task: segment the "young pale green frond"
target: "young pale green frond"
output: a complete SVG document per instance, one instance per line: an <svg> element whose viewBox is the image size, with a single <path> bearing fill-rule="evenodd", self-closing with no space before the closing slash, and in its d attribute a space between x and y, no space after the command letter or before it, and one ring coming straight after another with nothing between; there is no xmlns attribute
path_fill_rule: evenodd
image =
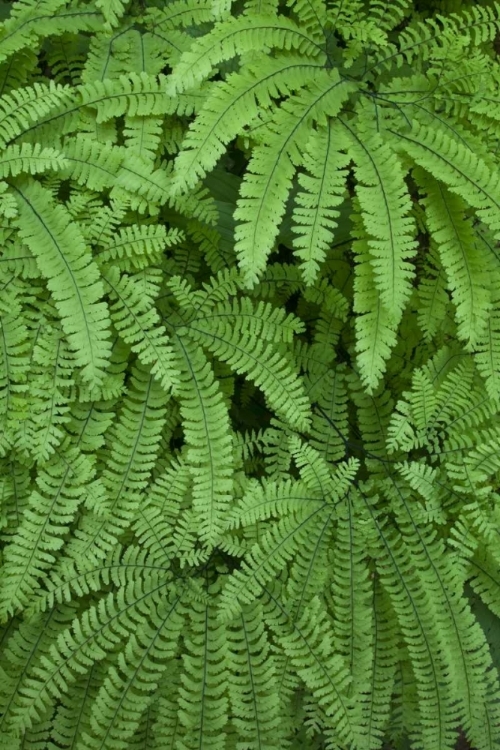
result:
<svg viewBox="0 0 500 750"><path fill-rule="evenodd" d="M73 7L66 7L66 0L23 0L15 5L0 29L0 61L8 58L22 48L40 44L39 37L43 38L54 34L58 35L69 31L74 33L80 30L85 31L97 31L101 22L100 15L93 9L83 7L76 11Z"/></svg>
<svg viewBox="0 0 500 750"><path fill-rule="evenodd" d="M307 32L289 18L272 16L241 15L216 25L212 32L198 39L181 58L168 80L166 90L170 96L198 85L223 61L250 51L263 50L274 47L281 50L295 50L305 57L316 58L324 58L321 48Z"/></svg>
<svg viewBox="0 0 500 750"><path fill-rule="evenodd" d="M118 80L114 79L106 79L82 85L79 89L81 100L81 106L97 108L96 121L100 123L125 114L132 117L171 114L173 110L172 100L164 94L166 80L165 76L150 75L144 72L138 73L132 73L120 76Z"/></svg>
<svg viewBox="0 0 500 750"><path fill-rule="evenodd" d="M413 219L409 214L411 204L400 161L396 155L377 132L363 122L355 129L343 122L350 140L349 153L356 165L355 172L357 178L356 193L366 234L375 283L380 295L381 303L396 323L400 320L404 308L411 293L414 270L408 259L414 256L416 244L413 238L415 230Z"/></svg>
<svg viewBox="0 0 500 750"><path fill-rule="evenodd" d="M162 8L148 8L144 17L144 22L148 28L164 31L174 29L178 27L188 27L194 24L210 22L213 18L213 4L212 0L174 0L166 6Z"/></svg>
<svg viewBox="0 0 500 750"><path fill-rule="evenodd" d="M393 133L395 146L399 141L399 147L411 156L413 160L431 174L438 174L440 180L446 184L449 190L463 198L466 203L476 209L477 216L495 233L495 239L500 231L500 192L498 171L456 139L450 136L444 128L435 126L431 129L414 121L412 128L408 133Z"/></svg>
<svg viewBox="0 0 500 750"><path fill-rule="evenodd" d="M159 149L163 132L163 118L160 116L131 116L127 115L125 119L124 132L124 145L126 149L137 154L141 158L153 164Z"/></svg>
<svg viewBox="0 0 500 750"><path fill-rule="evenodd" d="M117 25L125 12L125 8L127 4L124 0L96 0L95 6L101 10L105 21L105 27L109 29Z"/></svg>
<svg viewBox="0 0 500 750"><path fill-rule="evenodd" d="M222 303L230 297L236 296L239 291L244 288L244 284L240 274L234 266L231 268L223 268L208 280L202 283L203 290L192 291L184 297L184 302L178 301L182 305L186 304L188 309L193 306L190 302L191 298L195 303L196 311L206 313L210 312L217 303ZM172 287L175 295L177 290Z"/></svg>
<svg viewBox="0 0 500 750"><path fill-rule="evenodd" d="M182 215L190 218L194 218L211 225L216 224L218 216L217 209L207 190L203 188L187 196L171 196L171 176L172 172L171 163L165 168L161 167L151 172L151 165L142 158L132 154L126 156L118 172L115 185L111 194L113 198L129 200L132 209L143 213L147 210L152 214L159 214L158 206L167 203Z"/></svg>
<svg viewBox="0 0 500 750"><path fill-rule="evenodd" d="M291 344L295 335L304 332L305 328L301 320L292 314L288 314L282 309L261 300L256 304L249 297L243 297L230 300L221 300L215 306L206 299L197 307L196 316L190 320L189 327L195 327L202 323L205 331L205 322L210 326L216 326L224 322L230 325L234 332L243 335L247 334L255 338L259 337L268 341L281 342Z"/></svg>
<svg viewBox="0 0 500 750"><path fill-rule="evenodd" d="M151 261L157 257L168 247L175 245L183 239L183 232L175 228L167 230L163 225L150 224L152 225L133 224L128 226L121 227L118 232L100 242L100 246L96 260L100 263L108 263L112 262L122 270L130 272L134 270L139 270L145 266L151 265Z"/></svg>
<svg viewBox="0 0 500 750"><path fill-rule="evenodd" d="M4 178L10 175L15 176L21 173L26 173L35 174L49 170L60 171L66 166L66 162L64 154L52 148L43 148L38 142L34 145L27 143L9 145L0 153L0 178Z"/></svg>
<svg viewBox="0 0 500 750"><path fill-rule="evenodd" d="M388 32L392 30L402 22L405 17L412 11L412 4L411 0L395 0L391 2L390 13L387 12L387 3L383 0L370 0L367 20L375 25L379 29Z"/></svg>
<svg viewBox="0 0 500 750"><path fill-rule="evenodd" d="M26 128L40 118L46 115L60 103L69 102L71 98L71 91L70 87L59 85L50 80L47 85L37 82L30 86L23 88L18 88L0 97L0 144L3 148L8 141L12 140Z"/></svg>
<svg viewBox="0 0 500 750"><path fill-rule="evenodd" d="M319 129L311 133L303 159L304 165L309 174L299 174L299 181L302 191L297 194L292 219L292 231L299 236L294 239L295 255L301 259L301 269L306 284L312 284L317 278L321 263L325 258L328 249L332 242L340 213L336 208L344 199L347 170L343 169L349 161L348 155L341 152L341 148L346 148L347 141L340 127L333 126L329 120L325 129Z"/></svg>
<svg viewBox="0 0 500 750"><path fill-rule="evenodd" d="M66 169L61 170L63 178L71 178L75 180L81 185L85 185L91 190L100 191L113 186L116 176L124 158L124 150L106 143L102 144L88 137L82 137L78 137L65 139L63 148Z"/></svg>
<svg viewBox="0 0 500 750"><path fill-rule="evenodd" d="M431 58L442 59L449 55L453 60L453 55L463 57L464 49L473 44L478 46L494 38L499 27L500 5L495 1L489 7L472 6L459 14L451 13L446 16L440 14L420 20L414 20L399 34L398 43L376 54L376 61L372 69L387 69L394 65L400 68L406 63L411 65L417 59L420 65Z"/></svg>
<svg viewBox="0 0 500 750"><path fill-rule="evenodd" d="M44 275L61 319L61 325L75 354L75 361L82 370L82 376L91 386L98 387L102 384L111 349L108 338L109 317L106 304L101 301L103 289L98 270L76 224L71 221L67 211L61 204L55 204L47 190L30 178L26 178L12 186L19 208L19 216L16 220L20 239L27 244L37 261L40 271Z"/></svg>
<svg viewBox="0 0 500 750"><path fill-rule="evenodd" d="M305 506L318 507L324 500L319 493L315 493L301 481L289 479L280 482L268 481L262 484L256 480L250 484L242 499L232 512L228 519L228 528L248 528L273 516L278 516L300 511Z"/></svg>

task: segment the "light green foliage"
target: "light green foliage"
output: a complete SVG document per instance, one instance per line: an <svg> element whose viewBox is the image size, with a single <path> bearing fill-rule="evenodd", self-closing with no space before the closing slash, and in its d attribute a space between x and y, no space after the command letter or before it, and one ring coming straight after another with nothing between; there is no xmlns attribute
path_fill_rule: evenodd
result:
<svg viewBox="0 0 500 750"><path fill-rule="evenodd" d="M500 475L500 81L498 50L499 2L374 0L17 0L0 4L0 750L450 750L461 729L475 750L495 750L500 744L500 570L498 490Z"/></svg>

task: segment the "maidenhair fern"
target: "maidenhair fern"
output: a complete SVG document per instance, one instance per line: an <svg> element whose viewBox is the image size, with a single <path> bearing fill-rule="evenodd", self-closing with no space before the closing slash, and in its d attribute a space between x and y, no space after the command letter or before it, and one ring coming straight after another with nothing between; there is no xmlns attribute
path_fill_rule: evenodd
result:
<svg viewBox="0 0 500 750"><path fill-rule="evenodd" d="M500 681L497 641L500 635L500 509L500 129L499 2L464 0L16 0L0 3L0 516L2 578L0 582L0 750L454 750L460 731L475 750L493 750L500 745Z"/></svg>

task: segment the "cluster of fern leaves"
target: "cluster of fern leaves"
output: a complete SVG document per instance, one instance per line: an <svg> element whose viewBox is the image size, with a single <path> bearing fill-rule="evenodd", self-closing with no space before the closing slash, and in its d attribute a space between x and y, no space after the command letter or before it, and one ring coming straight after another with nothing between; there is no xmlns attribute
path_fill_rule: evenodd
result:
<svg viewBox="0 0 500 750"><path fill-rule="evenodd" d="M497 657L489 642L484 616L500 617L500 117L500 2L468 0L20 0L0 3L0 607L0 750L374 750L385 748L453 750L461 729L475 750L494 750L500 744L500 689Z"/></svg>

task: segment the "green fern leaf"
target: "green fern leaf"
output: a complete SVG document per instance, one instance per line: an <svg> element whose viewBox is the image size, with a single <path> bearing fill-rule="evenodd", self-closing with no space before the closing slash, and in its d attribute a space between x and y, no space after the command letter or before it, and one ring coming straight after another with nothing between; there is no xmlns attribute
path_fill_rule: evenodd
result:
<svg viewBox="0 0 500 750"><path fill-rule="evenodd" d="M70 219L66 210L60 205L55 205L46 189L34 181L26 179L13 187L19 208L19 217L16 221L19 228L19 236L28 246L35 256L41 273L46 276L48 285L61 318L61 324L71 347L75 352L75 361L82 369L82 376L92 386L101 386L110 354L108 335L109 319L105 303L99 301L103 293L98 270L93 262L77 227Z"/></svg>

